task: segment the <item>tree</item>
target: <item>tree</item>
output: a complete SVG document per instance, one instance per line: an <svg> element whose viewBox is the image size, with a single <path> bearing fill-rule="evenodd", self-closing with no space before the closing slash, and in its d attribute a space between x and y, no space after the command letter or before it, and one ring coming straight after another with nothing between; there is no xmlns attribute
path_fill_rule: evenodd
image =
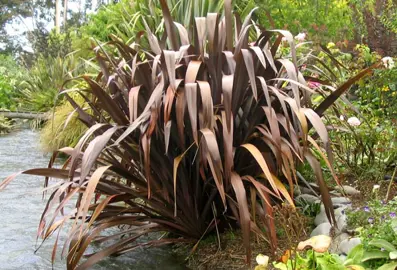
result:
<svg viewBox="0 0 397 270"><path fill-rule="evenodd" d="M68 5L68 0L64 0L64 9L63 16L64 28L66 28L67 22Z"/></svg>
<svg viewBox="0 0 397 270"><path fill-rule="evenodd" d="M55 10L55 29L57 34L61 33L60 32L60 25L61 9L61 5L60 1L62 0L54 0L56 1Z"/></svg>
<svg viewBox="0 0 397 270"><path fill-rule="evenodd" d="M361 36L366 36L365 40L372 51L376 51L382 55L393 55L397 54L397 0L381 0L359 1L356 0L351 3L350 7L352 8L354 16L354 21L359 24L363 24L366 29L361 29L361 32L355 33L356 43L360 42ZM356 29L360 30L357 26Z"/></svg>

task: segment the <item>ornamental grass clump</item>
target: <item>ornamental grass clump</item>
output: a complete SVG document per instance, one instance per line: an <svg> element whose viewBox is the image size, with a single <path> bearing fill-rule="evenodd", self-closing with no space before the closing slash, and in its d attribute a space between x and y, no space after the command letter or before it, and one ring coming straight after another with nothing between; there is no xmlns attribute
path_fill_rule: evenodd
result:
<svg viewBox="0 0 397 270"><path fill-rule="evenodd" d="M195 18L192 31L172 20L166 1L161 0L166 33L159 39L147 26L146 35L151 48L141 48L136 42L131 48L112 35L112 41L95 47L96 59L102 71L95 77L83 76L76 79L85 81L88 87L76 90L86 101L89 107L80 107L65 90L63 93L88 129L74 148L63 148L58 151L70 156L61 168L53 167L57 152L51 159L48 168L27 170L23 173L46 176L46 186L51 178L61 179L53 188L40 222L38 234L45 240L68 223L70 227L63 251L67 256L68 269L86 269L106 256L123 254L142 246L155 246L179 242L196 242L206 234L236 225L241 226L248 262L250 258L250 234L254 233L266 239L274 250L277 242L272 205L282 202L293 205L293 189L296 182L296 165L306 161L313 167L329 220L334 222L333 208L327 188L324 182L318 158L324 159L332 171L331 166L321 148L331 157L327 132L321 118L323 113L355 80L350 81L338 88L315 109L310 108L310 98L315 92L307 86L304 76L297 70L294 37L287 31L260 31L251 21L250 14L242 23L237 15L233 19L231 1L225 1L225 17L210 12L206 17ZM291 47L291 59L276 59L277 49L284 36ZM145 234L166 231L166 237L141 239ZM102 248L93 254L85 254L88 246L95 242ZM312 126L319 137L320 144L308 133ZM71 202L75 204L74 211L66 212L63 207ZM1 186L7 185L16 175L6 179ZM358 77L365 75L369 71L363 71ZM250 37L256 35L253 43Z"/></svg>

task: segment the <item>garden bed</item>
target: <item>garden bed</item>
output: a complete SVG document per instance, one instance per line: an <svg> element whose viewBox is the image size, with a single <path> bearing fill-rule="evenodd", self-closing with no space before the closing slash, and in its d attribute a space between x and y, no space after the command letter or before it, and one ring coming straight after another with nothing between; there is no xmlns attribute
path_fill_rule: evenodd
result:
<svg viewBox="0 0 397 270"><path fill-rule="evenodd" d="M228 231L220 234L220 242L215 234L210 236L200 242L195 252L189 258L189 254L193 247L184 245L177 246L175 251L187 258L187 267L191 269L250 269L245 262L245 256L246 252L242 244L242 238L241 231ZM343 178L342 184L352 186L359 190L361 194L349 197L352 201L352 205L353 209L364 207L373 196L373 190L374 186L379 185L378 194L379 198L385 198L390 181L371 179L363 179L355 180L352 176ZM266 241L251 237L252 256L251 261L252 269L256 264L255 258L257 254L264 254L269 256L271 262L279 260L287 250L291 249L291 241L288 240L288 235L279 231L279 239L277 251L275 255L271 255L270 246ZM306 229L297 237L293 241L293 246L308 238L313 227L313 221L314 217L304 217ZM390 194L389 198L394 198L397 194L397 183L393 182L390 190ZM278 223L285 218L279 214L277 218ZM269 269L275 269L271 264ZM297 223L292 219L290 223Z"/></svg>

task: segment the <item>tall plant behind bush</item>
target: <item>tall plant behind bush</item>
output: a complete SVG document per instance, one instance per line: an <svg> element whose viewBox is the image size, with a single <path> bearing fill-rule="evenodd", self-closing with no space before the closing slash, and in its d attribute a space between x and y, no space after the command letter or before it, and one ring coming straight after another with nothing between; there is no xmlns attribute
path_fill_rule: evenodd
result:
<svg viewBox="0 0 397 270"><path fill-rule="evenodd" d="M75 31L75 38L73 38L73 46L76 50L80 50L79 56L84 57L88 54L93 56L90 45L90 39L94 39L102 41L109 41L111 35L115 35L127 43L136 42L141 36L145 39L145 26L143 19L156 35L161 35L164 31L164 27L162 13L160 4L160 0L141 0L135 1L123 0L117 3L105 6L99 9L97 13L92 15L87 23ZM205 16L210 12L221 13L223 9L223 0L218 1L206 0L188 0L184 1L174 0L167 0L167 4L171 7L170 12L175 21L181 24L192 32L194 20L195 17ZM142 46L147 47L149 43L146 40L138 42Z"/></svg>
<svg viewBox="0 0 397 270"><path fill-rule="evenodd" d="M85 70L84 63L75 58L73 53L63 57L39 57L33 66L26 71L27 75L20 84L19 102L22 104L22 109L30 111L46 112L53 108L57 103L59 90L62 86L65 80L71 79L78 74L80 74Z"/></svg>
<svg viewBox="0 0 397 270"><path fill-rule="evenodd" d="M267 26L268 28L287 29L296 34L300 32L306 32L312 41L322 42L327 41L336 41L350 39L353 33L352 17L352 13L349 5L349 1L343 0L320 1L316 0L302 0L298 1L282 0L238 0L239 6L248 6L252 8L258 6L261 11L257 17L261 25Z"/></svg>
<svg viewBox="0 0 397 270"><path fill-rule="evenodd" d="M328 53L323 52L318 55L322 62L336 61L341 64L331 70L334 75L328 72L329 79L333 78L338 81L348 78L357 73L363 68L382 62L382 64L373 69L372 75L361 79L350 89L343 101L339 102L334 114L327 114L327 123L334 128L330 134L333 140L338 159L342 163L338 167L346 172L353 173L357 177L365 175L365 178L372 177L383 179L384 175L388 173L397 156L397 135L395 131L397 122L395 121L397 96L397 69L394 65L394 58L387 57L383 58L377 53L372 51L364 44L356 45L355 54L343 53L333 43L329 43L326 49ZM313 71L314 69L308 65L307 70ZM321 80L325 76L320 75ZM330 59L328 54L333 55ZM351 122L352 118L357 120Z"/></svg>
<svg viewBox="0 0 397 270"><path fill-rule="evenodd" d="M52 111L49 113L50 117L41 130L40 139L41 146L44 152L51 153L62 147L73 147L77 144L80 137L88 129L83 123L78 120L78 115L71 104L67 101L63 101L62 103L55 108L53 114ZM81 97L77 97L77 94L74 98L77 103L83 107L88 106Z"/></svg>
<svg viewBox="0 0 397 270"><path fill-rule="evenodd" d="M123 254L141 246L155 246L177 242L194 241L217 229L238 224L242 230L248 261L250 256L250 232L268 239L273 249L277 245L272 205L282 201L293 205L292 191L296 182L295 169L297 164L306 160L312 166L317 179L328 218L334 222L333 209L318 160L311 151L313 146L333 171L319 145L324 148L331 157L327 132L321 118L325 110L356 80L370 71L365 70L333 92L315 110L311 109L309 100L315 92L306 86L305 79L296 66L295 44L292 35L285 31L254 31L249 15L242 23L237 15L233 20L231 1L225 1L225 17L212 13L195 18L193 32L173 22L165 0L161 0L166 36L160 40L149 27L145 27L151 50L136 50L114 37L110 43L96 47L96 59L102 70L96 77L80 76L89 86L76 91L87 101L90 109L80 107L65 90L65 96L79 115L79 119L89 128L74 148L65 148L58 150L71 156L61 169L51 167L56 156L51 159L49 168L28 170L23 173L59 178L61 182L53 191L40 223L39 234L45 239L72 219L69 236L65 242L68 269L86 269L106 256ZM291 49L291 59L276 59L275 54L283 36L287 39ZM168 232L167 238L136 241L142 236L152 232ZM90 243L100 243L102 249L81 262ZM74 210L61 216L63 206L70 203L73 196L77 196ZM317 143L309 134L310 127L314 127L321 140ZM257 40L252 43L248 39L251 30L257 34ZM2 188L13 179L14 175L2 182Z"/></svg>
<svg viewBox="0 0 397 270"><path fill-rule="evenodd" d="M16 99L18 95L18 86L22 77L24 75L21 68L19 68L15 60L10 55L6 55L0 54L0 109L4 109L13 110L17 108L18 106Z"/></svg>

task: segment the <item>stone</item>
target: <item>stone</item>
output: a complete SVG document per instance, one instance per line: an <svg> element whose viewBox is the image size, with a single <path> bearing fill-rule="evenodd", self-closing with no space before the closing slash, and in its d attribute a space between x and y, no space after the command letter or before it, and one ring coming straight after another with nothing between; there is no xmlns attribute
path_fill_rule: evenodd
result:
<svg viewBox="0 0 397 270"><path fill-rule="evenodd" d="M311 203L317 203L318 201L318 197L315 196L310 194L302 194L296 197L296 201L298 201L302 200L304 202L313 204Z"/></svg>
<svg viewBox="0 0 397 270"><path fill-rule="evenodd" d="M355 247L360 244L361 244L361 242L360 238L356 237L354 238L346 239L342 241L341 241L340 245L340 249L341 253L345 254L345 255L349 254L350 251Z"/></svg>
<svg viewBox="0 0 397 270"><path fill-rule="evenodd" d="M342 262L345 262L347 258L347 256L343 254L342 254L338 256L340 257L338 258L340 258Z"/></svg>
<svg viewBox="0 0 397 270"><path fill-rule="evenodd" d="M324 206L322 204L322 207L320 209L320 213L315 217L314 224L317 225L322 224L320 223L328 222L328 219L326 215ZM346 207L341 207L334 210L335 217L338 222L338 218L343 215L344 217L345 215L345 211ZM339 228L339 225L338 226Z"/></svg>
<svg viewBox="0 0 397 270"><path fill-rule="evenodd" d="M318 184L314 183L309 183L309 184L315 191L319 191L320 188L319 188Z"/></svg>
<svg viewBox="0 0 397 270"><path fill-rule="evenodd" d="M342 194L335 190L328 192L332 195L337 196L335 197L339 197L344 196Z"/></svg>
<svg viewBox="0 0 397 270"><path fill-rule="evenodd" d="M333 204L333 207L334 209L343 208L346 210L347 209L352 209L352 205L350 204Z"/></svg>
<svg viewBox="0 0 397 270"><path fill-rule="evenodd" d="M314 223L315 225L319 225L323 223L328 222L328 219L326 215L325 210L324 211L320 211L320 212L315 218Z"/></svg>
<svg viewBox="0 0 397 270"><path fill-rule="evenodd" d="M300 186L295 186L294 190L294 194L297 196L298 195L305 194L314 195L312 196L316 195L312 190L306 187Z"/></svg>
<svg viewBox="0 0 397 270"><path fill-rule="evenodd" d="M339 186L335 187L335 191L336 190L343 193L343 192L347 195L353 196L355 195L359 195L360 193L360 191L353 187L346 185L341 185L343 186Z"/></svg>
<svg viewBox="0 0 397 270"><path fill-rule="evenodd" d="M342 232L346 230L347 226L347 216L344 214L340 214L342 215L336 216L336 222L337 226L336 230L340 232Z"/></svg>
<svg viewBox="0 0 397 270"><path fill-rule="evenodd" d="M349 238L349 234L345 233L343 233L337 236L333 239L330 247L329 250L330 253L339 254L337 255L342 254L342 253L340 249L341 242Z"/></svg>
<svg viewBox="0 0 397 270"><path fill-rule="evenodd" d="M330 223L327 222L319 224L315 229L314 229L310 235L310 237L316 236L319 235L325 235L330 236L330 232L332 227Z"/></svg>
<svg viewBox="0 0 397 270"><path fill-rule="evenodd" d="M337 205L340 204L350 204L351 202L352 201L348 198L344 197L335 197L331 198L333 204Z"/></svg>

